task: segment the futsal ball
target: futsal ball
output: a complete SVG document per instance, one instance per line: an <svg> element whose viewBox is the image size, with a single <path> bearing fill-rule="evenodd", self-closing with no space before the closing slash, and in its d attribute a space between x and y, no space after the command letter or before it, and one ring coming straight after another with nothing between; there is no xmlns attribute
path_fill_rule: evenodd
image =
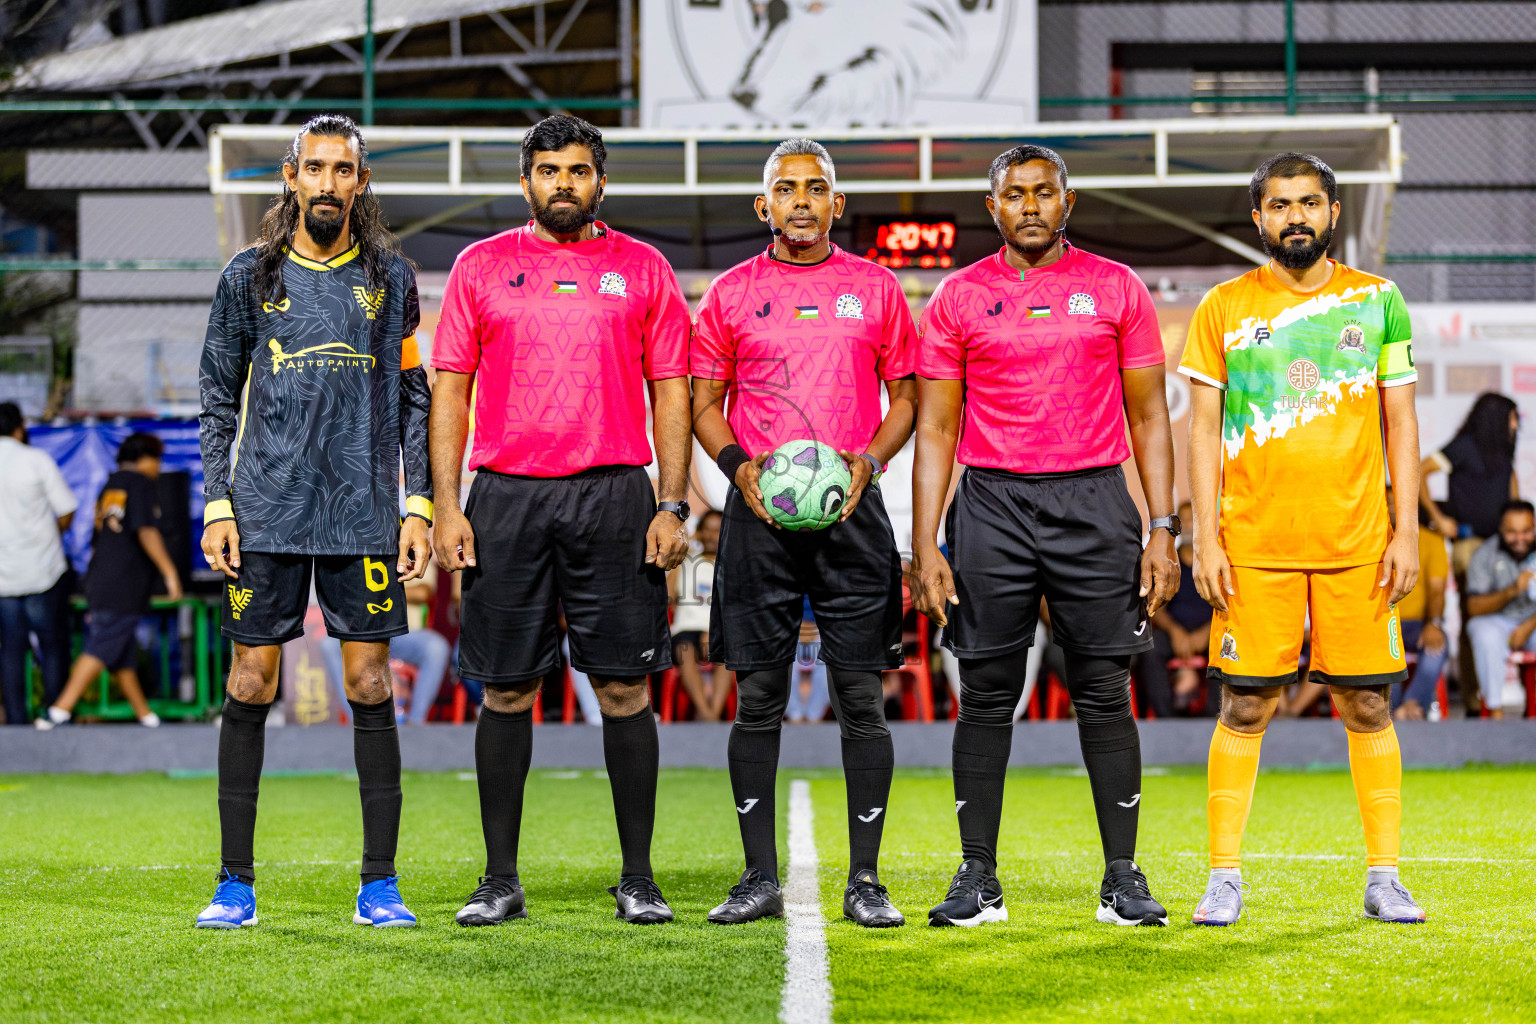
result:
<svg viewBox="0 0 1536 1024"><path fill-rule="evenodd" d="M842 457L830 446L811 440L796 440L782 445L769 456L761 471L759 484L767 510L774 520L788 530L803 531L823 529L835 522L848 497L852 482L851 474Z"/></svg>

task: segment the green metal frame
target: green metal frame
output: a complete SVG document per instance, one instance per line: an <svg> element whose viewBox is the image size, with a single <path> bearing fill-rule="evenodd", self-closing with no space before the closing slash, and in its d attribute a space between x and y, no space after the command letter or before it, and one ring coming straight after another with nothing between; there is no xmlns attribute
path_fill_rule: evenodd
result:
<svg viewBox="0 0 1536 1024"><path fill-rule="evenodd" d="M163 697L149 699L150 708L160 717L169 719L198 720L207 718L215 707L214 686L225 678L225 642L219 631L222 597L194 595L174 601L160 597L152 601L152 612L172 612L184 606L193 609L193 648L191 652L194 687L193 701L189 702ZM107 720L131 720L135 715L127 701L111 699L110 673L104 671L97 681L96 699L77 705L76 713ZM42 711L34 703L33 666L30 652L27 661L27 697L30 713L34 715ZM162 680L169 677L169 646L162 638L158 653ZM71 655L78 658L84 639L77 633L72 636ZM75 598L71 604L71 612L85 610L84 599Z"/></svg>

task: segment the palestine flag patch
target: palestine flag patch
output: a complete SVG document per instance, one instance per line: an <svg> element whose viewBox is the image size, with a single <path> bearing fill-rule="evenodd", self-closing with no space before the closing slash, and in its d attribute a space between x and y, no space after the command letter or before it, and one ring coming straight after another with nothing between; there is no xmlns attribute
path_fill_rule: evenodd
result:
<svg viewBox="0 0 1536 1024"><path fill-rule="evenodd" d="M576 293L578 289L577 281L562 281L558 280L554 282L553 293L558 294L565 294Z"/></svg>
<svg viewBox="0 0 1536 1024"><path fill-rule="evenodd" d="M796 319L798 320L819 318L819 310L817 306L813 305L796 306Z"/></svg>
<svg viewBox="0 0 1536 1024"><path fill-rule="evenodd" d="M1029 319L1049 317L1051 314L1051 308L1048 306L1028 306Z"/></svg>

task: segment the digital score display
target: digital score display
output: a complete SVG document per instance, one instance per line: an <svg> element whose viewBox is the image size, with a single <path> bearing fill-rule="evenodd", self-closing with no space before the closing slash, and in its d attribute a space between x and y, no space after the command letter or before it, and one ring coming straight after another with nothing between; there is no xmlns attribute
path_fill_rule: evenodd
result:
<svg viewBox="0 0 1536 1024"><path fill-rule="evenodd" d="M855 250L873 262L894 269L947 269L952 267L957 231L952 217L932 214L920 218L858 215L855 219Z"/></svg>

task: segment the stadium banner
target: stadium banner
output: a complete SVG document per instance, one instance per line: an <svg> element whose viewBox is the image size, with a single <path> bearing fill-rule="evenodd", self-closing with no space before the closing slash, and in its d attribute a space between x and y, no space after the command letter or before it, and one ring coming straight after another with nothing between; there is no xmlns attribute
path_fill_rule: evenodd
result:
<svg viewBox="0 0 1536 1024"><path fill-rule="evenodd" d="M641 125L650 128L770 128L831 129L930 126L989 126L1004 131L1037 121L1037 64L1036 0L641 0Z"/></svg>
<svg viewBox="0 0 1536 1024"><path fill-rule="evenodd" d="M1522 496L1536 496L1536 436L1528 425L1536 423L1536 304L1464 303L1407 303L1413 328L1413 353L1419 376L1416 392L1421 451L1426 455L1439 450L1450 441L1480 393L1499 392L1514 400L1520 411L1523 425L1517 440L1516 469ZM1433 495L1438 498L1444 497L1445 474L1438 474L1430 480Z"/></svg>

